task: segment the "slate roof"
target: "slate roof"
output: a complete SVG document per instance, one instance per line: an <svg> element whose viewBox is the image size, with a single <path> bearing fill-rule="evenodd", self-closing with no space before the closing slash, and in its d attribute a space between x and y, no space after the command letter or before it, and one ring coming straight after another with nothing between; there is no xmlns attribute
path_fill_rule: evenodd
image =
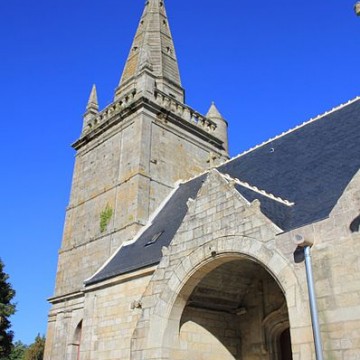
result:
<svg viewBox="0 0 360 360"><path fill-rule="evenodd" d="M260 194L249 189L243 187L239 185L234 186L238 192L247 200L251 202L257 198L260 202L260 208L263 214L264 214L274 223L281 229L286 230L287 226L291 220L293 215L294 206L290 206L274 200L267 196Z"/></svg>
<svg viewBox="0 0 360 360"><path fill-rule="evenodd" d="M205 174L186 183L180 185L165 205L161 209L150 226L145 229L145 230L135 242L125 246L122 246L112 259L93 277L85 283L88 285L119 275L143 268L158 263L162 256L161 250L163 246L168 246L180 226L183 219L188 209L187 202L189 198L195 198L199 189L206 178Z"/></svg>
<svg viewBox="0 0 360 360"><path fill-rule="evenodd" d="M262 212L282 230L287 231L322 220L328 216L350 181L360 167L360 97L353 101L267 142L229 161L217 168L221 173L225 174L294 203L290 206L238 184L234 187L250 202L256 199L260 200ZM86 284L93 284L109 278L158 263L162 257L161 248L169 245L173 237L180 226L187 211L187 199L195 197L206 177L204 174L181 185L153 220L151 224L134 243L122 247L108 263L91 279Z"/></svg>
<svg viewBox="0 0 360 360"><path fill-rule="evenodd" d="M287 231L326 218L330 213L347 185L360 167L360 97L352 102L333 111L290 132L283 136L278 137L220 166L218 170L240 180L295 203L291 213L286 219L280 219L274 211L264 209L264 213L283 229Z"/></svg>

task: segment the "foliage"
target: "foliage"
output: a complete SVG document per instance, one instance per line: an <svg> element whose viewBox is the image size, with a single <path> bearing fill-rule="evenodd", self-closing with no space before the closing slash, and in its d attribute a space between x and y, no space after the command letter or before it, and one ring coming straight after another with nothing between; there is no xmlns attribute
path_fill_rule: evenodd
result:
<svg viewBox="0 0 360 360"><path fill-rule="evenodd" d="M4 357L1 357L0 360L42 360L44 355L45 337L38 334L35 339L34 343L29 346L27 346L20 341L15 342L9 355Z"/></svg>
<svg viewBox="0 0 360 360"><path fill-rule="evenodd" d="M20 341L16 341L18 342L15 342L11 352L9 356L5 358L0 359L1 360L22 360L24 359L24 355L27 348L27 346Z"/></svg>
<svg viewBox="0 0 360 360"><path fill-rule="evenodd" d="M40 336L40 334L38 334L35 339L35 342L29 346L26 350L24 354L23 360L42 360L44 355L45 343L45 336Z"/></svg>
<svg viewBox="0 0 360 360"><path fill-rule="evenodd" d="M4 271L4 264L0 258L0 358L9 356L11 352L13 345L12 343L13 339L13 332L10 330L11 324L9 317L15 313L16 307L12 300L15 295L15 291L13 290L11 285L8 281L9 277Z"/></svg>
<svg viewBox="0 0 360 360"><path fill-rule="evenodd" d="M357 16L360 16L360 1L358 1L354 6L355 14L356 12Z"/></svg>
<svg viewBox="0 0 360 360"><path fill-rule="evenodd" d="M111 218L113 213L113 209L107 204L104 210L101 212L100 217L100 231L101 233L105 231L109 222Z"/></svg>

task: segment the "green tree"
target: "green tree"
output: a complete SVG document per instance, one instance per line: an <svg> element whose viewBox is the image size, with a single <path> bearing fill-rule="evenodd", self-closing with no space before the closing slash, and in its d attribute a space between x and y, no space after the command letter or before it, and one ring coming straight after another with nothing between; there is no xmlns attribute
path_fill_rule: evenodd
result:
<svg viewBox="0 0 360 360"><path fill-rule="evenodd" d="M27 348L27 346L20 341L16 341L11 352L11 353L6 360L24 360L24 355Z"/></svg>
<svg viewBox="0 0 360 360"><path fill-rule="evenodd" d="M4 271L4 264L0 258L0 358L5 358L9 356L11 352L13 345L13 333L10 329L11 327L11 323L9 317L15 313L16 307L12 301L15 295L15 291L13 290L11 285L8 281L9 277Z"/></svg>
<svg viewBox="0 0 360 360"><path fill-rule="evenodd" d="M23 360L42 360L44 355L45 343L45 336L40 336L40 334L38 334L35 339L35 342L28 347L25 352Z"/></svg>

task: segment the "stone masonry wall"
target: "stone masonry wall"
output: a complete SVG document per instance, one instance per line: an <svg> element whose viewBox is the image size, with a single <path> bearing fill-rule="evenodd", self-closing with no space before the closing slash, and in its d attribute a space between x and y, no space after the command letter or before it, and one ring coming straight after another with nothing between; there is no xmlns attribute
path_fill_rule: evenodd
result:
<svg viewBox="0 0 360 360"><path fill-rule="evenodd" d="M131 337L135 328L136 324L141 313L141 309L137 307L136 302L139 301L150 279L149 273L140 271L135 277L131 276L125 281L117 284L111 283L107 287L93 290L85 295L84 314L85 314L80 355L81 360L112 360L119 359L126 360L130 359Z"/></svg>
<svg viewBox="0 0 360 360"><path fill-rule="evenodd" d="M298 232L315 243L311 250L320 326L325 359L344 360L355 360L360 359L360 252L360 235L359 231L351 232L350 227L351 223L359 216L360 202L360 174L357 173L346 189L333 210L329 218L319 222L278 237L277 244L291 241L291 237ZM298 265L305 272L304 263Z"/></svg>
<svg viewBox="0 0 360 360"><path fill-rule="evenodd" d="M284 293L288 310L291 327L291 335L294 339L294 360L309 360L313 358L307 350L313 350L312 334L309 312L305 282L305 275L299 266L299 272L291 256L287 257L282 251L282 246L276 247L276 236L280 231L261 212L258 203L248 204L227 181L226 182L216 170L211 172L194 201L189 201L189 210L182 224L168 249L164 249L164 256L156 271L143 297L144 308L133 337L134 345L132 356L133 360L168 359L186 359L186 351L181 351L183 338L179 337L180 321L188 299L193 290L203 277L222 264L233 260L247 258L259 263L272 274ZM255 356L242 352L243 359L264 359L263 355Z"/></svg>
<svg viewBox="0 0 360 360"><path fill-rule="evenodd" d="M94 286L86 292L74 299L60 302L54 305L50 313L48 329L48 334L44 359L49 360L59 359L64 360L77 360L79 351L81 360L112 360L119 359L126 360L130 359L131 337L141 312L141 309L134 305L141 297L150 279L150 275L154 271L150 269L144 271L140 271L135 274L125 275L107 282L107 286ZM78 325L82 320L82 326L79 344L74 342Z"/></svg>
<svg viewBox="0 0 360 360"><path fill-rule="evenodd" d="M213 148L209 143L184 129L171 123L145 106L132 112L119 122L79 148L76 158L70 200L66 215L62 245L59 254L55 293L50 301L54 304L65 302L64 306L69 306L68 295L82 293L85 281L94 274L119 247L123 242L132 239L147 222L150 215L170 192L179 178L189 178L211 165L209 161ZM60 331L53 331L53 325L49 323L47 348L63 342L64 336ZM54 305L51 311L53 319L56 311L62 311L61 305ZM105 226L101 225L101 218L110 209ZM64 359L54 355L53 359Z"/></svg>
<svg viewBox="0 0 360 360"><path fill-rule="evenodd" d="M180 345L174 356L177 358L200 359L217 359L228 360L241 359L241 348L239 328L239 321L234 316L227 314L223 314L193 309L185 309L182 317L179 338Z"/></svg>
<svg viewBox="0 0 360 360"><path fill-rule="evenodd" d="M230 321L231 315L215 315L186 307L187 301L193 290L205 276L220 265L233 260L250 259L266 269L276 281L279 287L268 289L269 299L265 305L266 313L272 313L282 302L276 303L276 291L281 291L286 299L294 360L315 360L304 263L295 264L293 258L295 247L292 239L295 234L299 233L314 241L312 252L317 299L325 358L336 360L357 360L360 352L360 307L359 302L360 276L359 231L351 232L350 225L359 216L360 194L360 177L358 173L349 185L328 219L284 234L261 213L258 202L248 204L216 170L211 172L195 200L190 200L188 213L169 247L163 250L163 258L153 274L145 273L138 277L112 281L89 290L85 296L83 311L80 300L67 301L54 306L48 334L53 334L58 341L52 348L52 356L44 359L62 359L60 352L70 340L71 329L75 329L80 317L84 313L84 323L81 360L105 359L162 360L168 359L183 360L193 357L211 359L223 358L249 360L270 359L265 345L262 354L258 344L268 345L265 338L261 338L256 324L251 317ZM211 324L218 328L217 336L204 330ZM140 305L132 309L131 304L134 300Z"/></svg>
<svg viewBox="0 0 360 360"><path fill-rule="evenodd" d="M78 295L61 302L54 304L49 314L48 326L45 351L44 356L44 360L58 359L77 360L75 355L77 352L77 347L74 343L75 331L77 327L84 317L83 304L84 306L84 298L82 295Z"/></svg>
<svg viewBox="0 0 360 360"><path fill-rule="evenodd" d="M110 134L106 133L79 150L76 159L70 203L66 215L62 247L60 252L57 275L56 294L66 294L80 289L84 280L91 276L122 243L132 238L141 227L146 224L150 216L172 189L177 180L191 177L209 166L211 147L163 120L158 118L148 110L143 110L134 114ZM108 207L113 212L105 229L101 229L100 224L101 215Z"/></svg>

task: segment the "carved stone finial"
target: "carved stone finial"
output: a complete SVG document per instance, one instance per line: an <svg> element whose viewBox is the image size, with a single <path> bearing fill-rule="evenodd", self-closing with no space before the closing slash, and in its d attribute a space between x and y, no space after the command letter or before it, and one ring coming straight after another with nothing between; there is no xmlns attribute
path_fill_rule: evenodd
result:
<svg viewBox="0 0 360 360"><path fill-rule="evenodd" d="M86 111L83 117L84 119L83 126L83 130L81 131L85 132L89 131L92 125L91 120L98 114L99 110L98 102L97 97L97 93L95 83L92 88L86 108Z"/></svg>
<svg viewBox="0 0 360 360"><path fill-rule="evenodd" d="M163 257L169 255L170 252L168 247L164 246L163 246L161 250L162 252Z"/></svg>

